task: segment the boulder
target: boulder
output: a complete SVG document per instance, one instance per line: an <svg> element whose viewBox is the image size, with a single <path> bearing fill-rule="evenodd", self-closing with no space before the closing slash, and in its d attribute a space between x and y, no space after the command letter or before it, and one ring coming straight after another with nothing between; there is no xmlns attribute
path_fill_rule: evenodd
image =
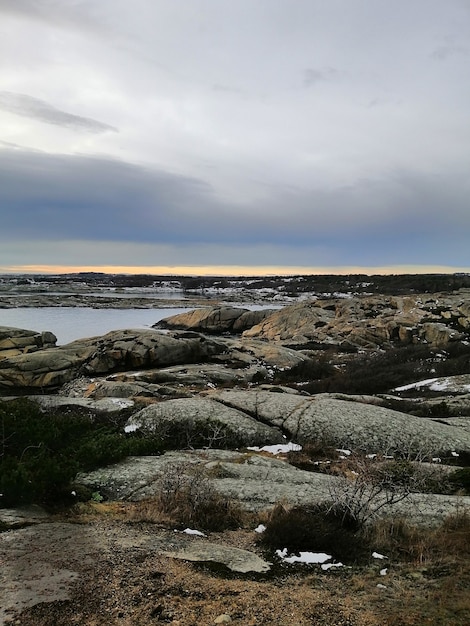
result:
<svg viewBox="0 0 470 626"><path fill-rule="evenodd" d="M160 437L172 438L175 432L186 436L186 445L191 445L191 440L196 441L203 437L207 439L207 444L216 447L230 447L261 446L267 443L280 443L284 441L281 431L277 427L268 426L240 411L233 409L211 399L197 397L169 400L148 406L132 416L126 424L126 431L131 432L138 431L142 434L152 436L156 434Z"/></svg>
<svg viewBox="0 0 470 626"><path fill-rule="evenodd" d="M33 330L21 329L12 327L0 326L0 360L37 351L49 347L55 346L57 339L55 335L48 331L38 332Z"/></svg>
<svg viewBox="0 0 470 626"><path fill-rule="evenodd" d="M154 328L177 329L186 329L210 334L235 333L240 333L258 323L273 312L273 309L267 310L268 309L252 311L247 309L229 306L218 306L197 309L166 318L154 325Z"/></svg>

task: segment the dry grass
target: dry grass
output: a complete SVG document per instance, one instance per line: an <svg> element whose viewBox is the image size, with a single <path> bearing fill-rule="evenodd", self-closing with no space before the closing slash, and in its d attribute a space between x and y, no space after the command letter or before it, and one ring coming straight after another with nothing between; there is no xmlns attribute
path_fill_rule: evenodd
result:
<svg viewBox="0 0 470 626"><path fill-rule="evenodd" d="M227 498L216 491L204 470L198 467L193 467L186 463L168 464L159 484L159 491L156 496L135 504L130 515L131 520L158 523L166 525L188 526L207 531L219 531L232 528L242 527L247 524L251 517L238 503Z"/></svg>
<svg viewBox="0 0 470 626"><path fill-rule="evenodd" d="M400 520L376 522L370 538L376 550L388 555L388 560L323 573L317 566L281 566L271 575L253 579L215 573L212 569L172 560L157 553L126 548L126 539L134 540L140 531L146 539L153 528L144 524L131 525L117 521L113 514L122 519L155 514L154 504L93 503L75 520L102 527L102 538L111 538L112 550L108 551L97 545L97 558L85 565L87 569L70 602L50 604L44 603L23 612L20 622L25 626L46 626L57 623L67 626L82 624L90 626L142 626L155 623L171 623L175 626L195 626L214 623L215 618L222 613L230 614L234 624L241 626L427 626L468 626L470 622L470 515L461 512L448 518L440 528L417 529ZM218 532L205 540L257 551L255 532L235 531ZM387 576L380 576L379 569L388 567ZM75 557L81 561L79 545ZM377 588L378 583L385 585L385 589Z"/></svg>

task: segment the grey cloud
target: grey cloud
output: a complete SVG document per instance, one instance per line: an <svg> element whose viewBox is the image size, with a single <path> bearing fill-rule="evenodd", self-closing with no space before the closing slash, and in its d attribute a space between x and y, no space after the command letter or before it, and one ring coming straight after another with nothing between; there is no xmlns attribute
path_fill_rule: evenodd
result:
<svg viewBox="0 0 470 626"><path fill-rule="evenodd" d="M75 29L79 28L94 31L103 29L103 22L99 17L99 13L93 3L89 2L65 2L62 0L0 0L0 13L15 15L23 18L36 20L44 22L49 25L54 24L63 27Z"/></svg>
<svg viewBox="0 0 470 626"><path fill-rule="evenodd" d="M440 46L434 50L431 54L432 58L440 61L444 61L454 56L469 56L469 49L463 46L459 45L450 45L444 45Z"/></svg>
<svg viewBox="0 0 470 626"><path fill-rule="evenodd" d="M6 241L31 238L37 241L76 240L162 244L186 247L213 244L239 247L242 261L244 248L264 245L297 247L304 257L320 248L342 262L377 264L421 262L467 265L470 218L467 202L470 190L458 175L452 176L419 175L413 172L394 172L385 180L359 180L348 188L313 188L309 190L278 186L266 191L264 199L242 207L220 199L204 180L170 174L162 170L150 169L117 160L83 156L52 155L15 150L0 150L0 212L2 219L0 238Z"/></svg>
<svg viewBox="0 0 470 626"><path fill-rule="evenodd" d="M338 79L343 73L332 67L326 67L321 69L313 68L308 68L304 70L304 75L303 82L306 87L310 87L318 83L323 82L334 80Z"/></svg>
<svg viewBox="0 0 470 626"><path fill-rule="evenodd" d="M85 131L87 132L98 133L108 131L118 132L118 129L112 126L93 119L65 112L42 100L28 95L4 91L0 91L0 108L7 111L18 115L32 118L47 123Z"/></svg>

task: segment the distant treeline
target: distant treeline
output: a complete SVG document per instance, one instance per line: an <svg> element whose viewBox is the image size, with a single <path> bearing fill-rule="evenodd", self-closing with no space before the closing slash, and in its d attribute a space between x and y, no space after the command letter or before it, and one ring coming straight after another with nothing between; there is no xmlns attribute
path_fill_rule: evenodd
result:
<svg viewBox="0 0 470 626"><path fill-rule="evenodd" d="M60 275L40 275L2 276L3 282L14 282L18 284L45 283L59 285L85 284L96 287L122 288L137 287L157 288L171 283L175 287L180 287L183 291L204 293L208 289L242 288L251 290L272 289L293 296L307 292L329 295L348 292L362 294L366 293L392 295L419 293L450 292L463 288L470 288L470 274L463 273L449 274L410 274L376 275L357 274L345 275L300 275L288 277L284 276L237 277L197 276L159 276L144 274L129 275L96 273L89 272Z"/></svg>

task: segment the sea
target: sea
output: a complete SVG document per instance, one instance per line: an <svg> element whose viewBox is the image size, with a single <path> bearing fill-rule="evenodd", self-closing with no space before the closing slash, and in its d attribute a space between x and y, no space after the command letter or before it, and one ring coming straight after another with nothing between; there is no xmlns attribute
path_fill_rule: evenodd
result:
<svg viewBox="0 0 470 626"><path fill-rule="evenodd" d="M115 309L110 308L98 309L83 307L22 307L18 308L0 309L0 326L8 326L37 331L51 331L57 338L57 345L63 345L77 339L102 335L112 330L151 328L153 324L165 318L191 310L187 308ZM275 306L251 305L244 304L240 306L254 310L264 308L276 308Z"/></svg>
<svg viewBox="0 0 470 626"><path fill-rule="evenodd" d="M27 307L21 308L0 309L0 326L9 326L37 331L51 331L57 336L57 345L63 345L77 339L102 335L112 330L149 328L159 320L190 310L186 308L138 309L97 309L86 307Z"/></svg>

